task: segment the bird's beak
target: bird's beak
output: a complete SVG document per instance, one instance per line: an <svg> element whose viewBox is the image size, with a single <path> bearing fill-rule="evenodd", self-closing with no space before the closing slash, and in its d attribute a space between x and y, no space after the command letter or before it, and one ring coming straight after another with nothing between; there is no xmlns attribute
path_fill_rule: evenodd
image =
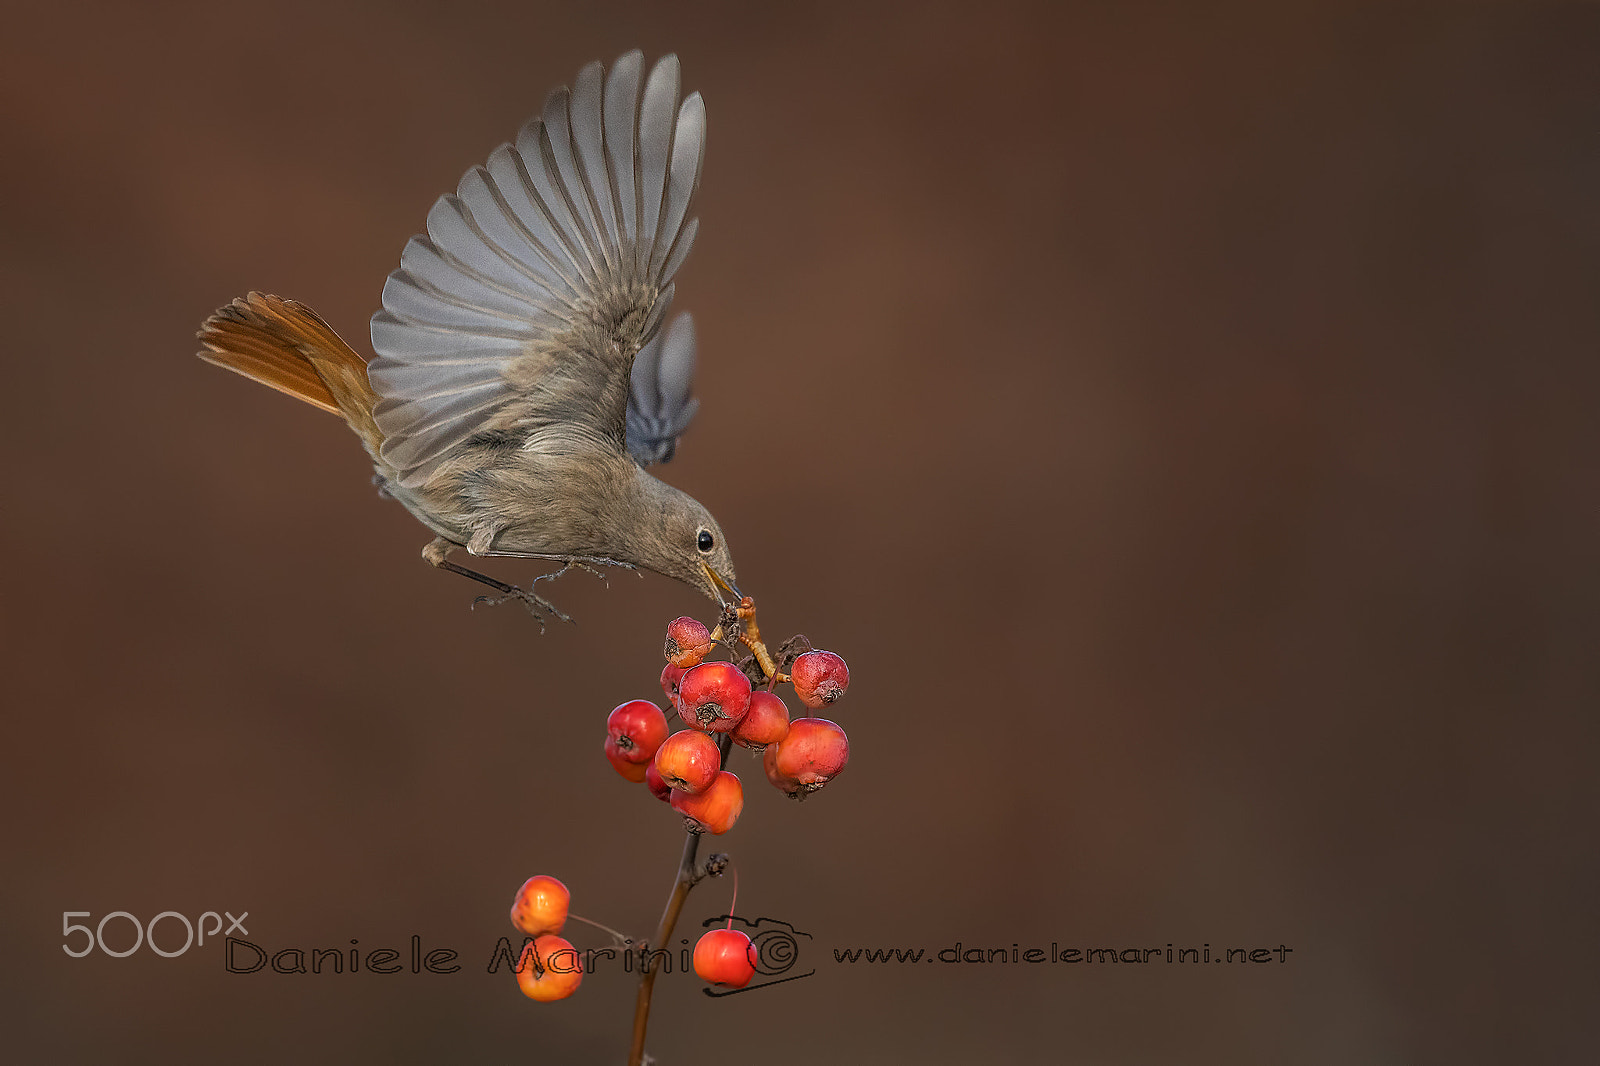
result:
<svg viewBox="0 0 1600 1066"><path fill-rule="evenodd" d="M719 602L725 605L727 601L723 595L724 590L732 596L736 604L743 596L734 584L720 574L708 564L702 561L701 565L708 583L708 588Z"/></svg>

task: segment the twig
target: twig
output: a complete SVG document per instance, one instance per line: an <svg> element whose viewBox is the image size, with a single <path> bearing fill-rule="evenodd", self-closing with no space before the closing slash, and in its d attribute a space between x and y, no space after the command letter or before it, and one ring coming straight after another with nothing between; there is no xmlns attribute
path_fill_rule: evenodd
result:
<svg viewBox="0 0 1600 1066"><path fill-rule="evenodd" d="M659 966L658 957L652 952L662 949L670 951L670 939L690 890L704 877L720 875L727 863L726 855L714 854L708 858L703 869L697 868L696 857L701 832L692 831L687 834L675 881L655 937L641 953L642 974L636 997L634 1020L628 1066L642 1066L652 992ZM725 767L731 743L725 733L717 739Z"/></svg>

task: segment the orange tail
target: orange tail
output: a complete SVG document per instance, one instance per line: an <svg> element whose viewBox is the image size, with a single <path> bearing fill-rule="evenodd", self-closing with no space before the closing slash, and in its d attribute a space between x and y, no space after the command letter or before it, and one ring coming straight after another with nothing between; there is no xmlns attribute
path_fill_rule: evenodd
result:
<svg viewBox="0 0 1600 1066"><path fill-rule="evenodd" d="M199 353L199 357L334 414L343 415L375 457L383 438L370 414L377 398L367 379L365 361L306 305L253 291L223 307L208 318L197 335L207 350Z"/></svg>

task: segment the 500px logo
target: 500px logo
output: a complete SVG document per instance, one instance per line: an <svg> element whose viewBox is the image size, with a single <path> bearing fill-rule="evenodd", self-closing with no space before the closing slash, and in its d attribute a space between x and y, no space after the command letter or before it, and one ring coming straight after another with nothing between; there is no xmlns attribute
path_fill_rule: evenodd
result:
<svg viewBox="0 0 1600 1066"><path fill-rule="evenodd" d="M63 912L63 939L80 932L87 938L81 950L75 950L69 943L63 943L62 949L68 956L79 958L87 956L97 948L110 957L121 958L134 954L146 942L153 952L167 958L181 956L197 943L196 934L198 925L198 944L203 946L208 935L215 939L222 930L222 918L225 914L230 923L224 936L236 930L248 934L243 922L249 912L243 912L237 919L229 912L208 911L201 914L197 923L192 923L188 917L176 911L163 911L144 925L137 918L125 910L106 913L92 929L87 925L73 923L72 918L92 918L92 912L80 912ZM121 918L131 924L134 931L133 945L123 950L116 950L106 945L104 933L108 922ZM185 940L177 950L165 950L156 943L156 927L164 920L180 922L185 930ZM210 930L205 929L208 917L215 922Z"/></svg>

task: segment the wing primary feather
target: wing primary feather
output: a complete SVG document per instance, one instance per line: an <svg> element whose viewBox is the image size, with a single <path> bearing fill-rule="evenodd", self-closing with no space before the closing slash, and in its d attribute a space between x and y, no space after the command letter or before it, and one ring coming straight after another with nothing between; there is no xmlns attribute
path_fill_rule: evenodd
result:
<svg viewBox="0 0 1600 1066"><path fill-rule="evenodd" d="M568 108L572 129L572 140L578 163L577 169L592 214L599 223L600 242L609 272L614 274L619 266L619 241L616 217L604 149L604 86L601 63L595 62L583 68L575 82Z"/></svg>
<svg viewBox="0 0 1600 1066"><path fill-rule="evenodd" d="M485 287L505 295L515 304L527 304L570 325L575 321L576 307L540 282L540 287L549 298L516 286L510 279L486 276L448 249L436 245L434 251L443 259L479 280ZM518 277L536 280L526 269L518 269L515 258L493 241L481 228L464 203L458 200L452 206L456 211L460 223L481 240L489 251L515 270ZM526 319L526 313L519 313L517 317Z"/></svg>
<svg viewBox="0 0 1600 1066"><path fill-rule="evenodd" d="M635 267L633 245L638 232L638 210L635 175L636 153L635 149L641 88L642 52L635 50L619 58L613 66L605 87L603 122L604 143L609 191L615 205L619 253L625 266L624 281L632 281Z"/></svg>
<svg viewBox="0 0 1600 1066"><path fill-rule="evenodd" d="M401 256L401 269L411 277L428 284L435 292L447 294L460 304L505 318L526 319L526 304L503 286L489 282L428 236L417 236L408 243Z"/></svg>
<svg viewBox="0 0 1600 1066"><path fill-rule="evenodd" d="M705 118L703 101L698 92L685 99L678 112L659 234L652 245L652 269L659 272L663 267L697 189L703 157Z"/></svg>
<svg viewBox="0 0 1600 1066"><path fill-rule="evenodd" d="M432 362L452 357L462 349L464 338L478 349L504 349L506 359L516 358L526 347L527 337L496 338L484 335L465 335L462 331L403 320L386 309L374 315L372 321L372 337L374 346L379 352L378 360L392 360L398 362Z"/></svg>
<svg viewBox="0 0 1600 1066"><path fill-rule="evenodd" d="M569 256L565 256L557 249L564 249L564 240L533 187L520 151L507 144L489 158L487 169L494 193L504 207L507 221L522 233L548 267L552 278L565 288L564 298L574 307L584 289L581 273L575 270Z"/></svg>
<svg viewBox="0 0 1600 1066"><path fill-rule="evenodd" d="M698 227L698 218L688 220L676 238L661 271L661 276L665 278L674 277L692 248Z"/></svg>
<svg viewBox="0 0 1600 1066"><path fill-rule="evenodd" d="M577 287L579 292L593 292L598 283L594 265L577 234L578 225L566 208L563 195L559 189L559 177L553 182L546 161L549 139L543 120L535 120L527 125L519 136L514 155L518 164L517 171L524 183L528 197L561 243L569 264L577 273L581 283Z"/></svg>
<svg viewBox="0 0 1600 1066"><path fill-rule="evenodd" d="M442 197L430 218L430 232L435 221L449 227L449 231L434 236L435 246L454 260L462 271L470 274L483 284L505 294L514 301L526 301L530 282L542 296L560 298L549 282L496 241L482 225L468 202L459 195ZM492 218L498 214L498 207L491 200L483 205L483 214ZM483 187L475 181L468 189L470 195L483 195ZM440 207L452 217L446 218Z"/></svg>
<svg viewBox="0 0 1600 1066"><path fill-rule="evenodd" d="M641 174L639 230L637 237L637 260L640 274L649 277L652 268L653 247L658 238L672 149L673 129L679 84L679 72L676 56L668 55L659 60L651 72L646 85L640 113L637 155Z"/></svg>
<svg viewBox="0 0 1600 1066"><path fill-rule="evenodd" d="M450 278L457 291L446 291L431 277L430 268L453 267L448 255L440 255L433 264L418 253L405 258L401 269L391 274L384 295L395 302L393 309L404 317L462 329L511 327L522 330L533 325L524 310L505 306L495 298L498 294L476 285L468 296L462 293L462 278Z"/></svg>
<svg viewBox="0 0 1600 1066"><path fill-rule="evenodd" d="M441 329L524 338L550 335L550 324L496 310L487 310L440 290L429 281L404 268L391 274L384 291L385 307L400 319Z"/></svg>
<svg viewBox="0 0 1600 1066"><path fill-rule="evenodd" d="M545 169L567 212L575 221L575 236L589 262L593 277L600 279L606 277L605 260L596 237L599 226L591 214L588 199L583 190L580 168L574 156L570 109L571 91L562 88L547 99L540 139L540 146Z"/></svg>
<svg viewBox="0 0 1600 1066"><path fill-rule="evenodd" d="M369 381L387 397L432 401L467 390L501 383L501 375L496 365L479 361L459 361L443 368L438 363L410 364L387 362L369 371Z"/></svg>

